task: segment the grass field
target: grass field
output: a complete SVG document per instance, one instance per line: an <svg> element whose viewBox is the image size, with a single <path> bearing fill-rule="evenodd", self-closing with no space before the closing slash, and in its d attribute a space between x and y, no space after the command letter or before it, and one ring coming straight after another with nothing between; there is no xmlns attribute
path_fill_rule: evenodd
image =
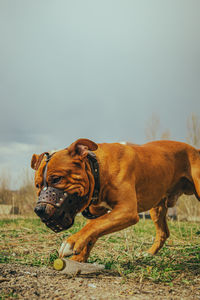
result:
<svg viewBox="0 0 200 300"><path fill-rule="evenodd" d="M90 256L89 262L96 262L104 264L107 269L116 271L125 279L138 277L140 281L146 280L159 283L164 282L172 286L174 283L187 284L192 284L200 274L200 227L198 223L169 221L169 226L171 234L163 249L155 256L145 256L144 253L151 245L155 236L155 231L153 223L149 220L141 220L138 224L127 229L101 238L97 242ZM54 260L58 255L57 251L64 237L66 237L78 231L84 225L85 221L82 217L77 217L75 224L69 231L55 234L36 218L26 218L4 219L0 220L0 263L14 263L33 266L46 266L51 267Z"/></svg>

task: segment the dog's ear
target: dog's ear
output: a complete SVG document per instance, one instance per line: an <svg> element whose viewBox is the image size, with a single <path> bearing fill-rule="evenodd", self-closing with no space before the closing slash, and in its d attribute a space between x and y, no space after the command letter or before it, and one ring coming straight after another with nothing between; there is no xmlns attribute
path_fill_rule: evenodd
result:
<svg viewBox="0 0 200 300"><path fill-rule="evenodd" d="M46 153L46 152L43 153L39 155L35 154L32 155L31 164L31 168L35 170L37 170L39 167L43 158Z"/></svg>
<svg viewBox="0 0 200 300"><path fill-rule="evenodd" d="M72 156L79 155L83 157L85 157L88 153L88 151L93 151L97 150L98 146L96 143L88 139L78 139L78 140L71 144L67 149L68 150L70 155Z"/></svg>
<svg viewBox="0 0 200 300"><path fill-rule="evenodd" d="M36 166L37 164L38 158L39 160L39 155L35 154L32 155L31 164L31 168L35 170L37 170Z"/></svg>

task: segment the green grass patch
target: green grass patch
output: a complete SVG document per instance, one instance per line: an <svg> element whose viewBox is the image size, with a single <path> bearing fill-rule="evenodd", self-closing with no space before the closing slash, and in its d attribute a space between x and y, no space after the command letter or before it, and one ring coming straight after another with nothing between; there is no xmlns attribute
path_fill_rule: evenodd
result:
<svg viewBox="0 0 200 300"><path fill-rule="evenodd" d="M155 229L151 220L141 220L138 224L116 233L105 236L98 240L89 258L89 262L96 262L104 264L106 269L116 271L126 278L136 278L140 280L149 280L155 282L164 282L170 284L178 281L182 283L189 284L193 282L196 276L200 275L200 258L199 223L177 222L173 221L169 222L169 226L171 235L165 245L156 256L150 256L144 255L145 251L152 245L155 234ZM25 264L35 266L52 266L53 262L58 256L58 250L63 239L78 231L84 226L85 222L84 218L80 216L76 218L74 226L67 231L56 234L48 228L37 218L29 218L5 219L0 221L0 263L14 263Z"/></svg>

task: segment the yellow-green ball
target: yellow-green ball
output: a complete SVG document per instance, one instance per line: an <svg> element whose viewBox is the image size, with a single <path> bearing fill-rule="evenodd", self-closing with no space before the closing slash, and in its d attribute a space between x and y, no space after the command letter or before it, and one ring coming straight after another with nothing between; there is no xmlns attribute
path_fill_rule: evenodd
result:
<svg viewBox="0 0 200 300"><path fill-rule="evenodd" d="M55 260L53 266L55 270L60 271L64 269L65 265L65 264L64 260L63 260L59 258Z"/></svg>

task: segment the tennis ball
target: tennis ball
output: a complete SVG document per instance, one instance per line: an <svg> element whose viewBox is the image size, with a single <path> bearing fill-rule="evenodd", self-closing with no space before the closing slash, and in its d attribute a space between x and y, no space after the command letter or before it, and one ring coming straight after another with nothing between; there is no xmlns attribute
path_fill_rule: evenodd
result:
<svg viewBox="0 0 200 300"><path fill-rule="evenodd" d="M64 269L65 265L65 261L59 258L55 260L53 266L55 270L60 271Z"/></svg>

